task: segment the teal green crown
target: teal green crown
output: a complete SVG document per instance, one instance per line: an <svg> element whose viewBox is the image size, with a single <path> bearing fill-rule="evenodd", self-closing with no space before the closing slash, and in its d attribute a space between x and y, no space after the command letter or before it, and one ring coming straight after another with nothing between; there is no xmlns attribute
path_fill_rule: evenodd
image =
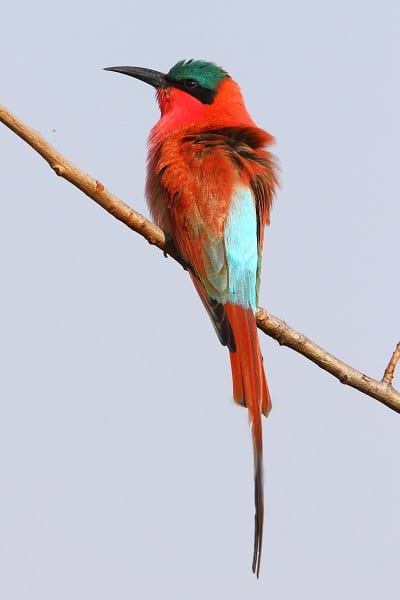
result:
<svg viewBox="0 0 400 600"><path fill-rule="evenodd" d="M215 91L222 80L229 77L228 73L218 66L216 64L205 61L192 59L179 61L176 65L171 68L167 75L168 80L179 83L191 79L195 81L202 87Z"/></svg>

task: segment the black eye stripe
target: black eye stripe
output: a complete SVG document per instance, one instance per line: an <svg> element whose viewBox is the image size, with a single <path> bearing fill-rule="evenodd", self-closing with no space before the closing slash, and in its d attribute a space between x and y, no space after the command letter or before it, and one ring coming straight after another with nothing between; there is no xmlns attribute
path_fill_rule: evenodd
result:
<svg viewBox="0 0 400 600"><path fill-rule="evenodd" d="M192 79L187 79L179 81L174 81L170 79L169 81L171 86L178 88L182 90L196 98L204 104L212 104L214 100L217 91L209 88L203 87L196 81Z"/></svg>
<svg viewBox="0 0 400 600"><path fill-rule="evenodd" d="M191 79L187 79L183 81L183 83L184 87L188 89L193 89L197 87L198 87L198 83L195 80Z"/></svg>

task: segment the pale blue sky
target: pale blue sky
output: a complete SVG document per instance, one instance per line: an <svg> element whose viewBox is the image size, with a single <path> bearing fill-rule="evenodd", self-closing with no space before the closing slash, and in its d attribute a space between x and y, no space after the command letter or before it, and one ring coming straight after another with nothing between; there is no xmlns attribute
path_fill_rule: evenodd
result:
<svg viewBox="0 0 400 600"><path fill-rule="evenodd" d="M400 537L399 417L375 401L345 387L305 359L260 335L273 402L271 417L264 422L266 518L261 580L250 574L253 528L252 452L246 412L232 404L228 355L219 343L185 272L50 171L46 164L7 129L0 127L2 214L0 221L0 370L0 597L15 600L239 599L390 600L399 598L398 552ZM255 122L275 135L283 180L266 236L261 304L355 367L379 379L400 336L398 255L400 216L398 184L400 123L400 6L397 1L295 2L198 3L48 2L7 4L0 25L2 76L0 101L48 138L61 151L138 210L147 213L143 196L147 132L158 117L153 91L142 83L102 71L102 67L128 63L167 71L179 58L207 58L223 66L240 84Z"/></svg>

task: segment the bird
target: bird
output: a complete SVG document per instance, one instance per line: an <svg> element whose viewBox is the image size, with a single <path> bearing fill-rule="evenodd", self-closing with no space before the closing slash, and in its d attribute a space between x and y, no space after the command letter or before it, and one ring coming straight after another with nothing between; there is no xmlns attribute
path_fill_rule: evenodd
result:
<svg viewBox="0 0 400 600"><path fill-rule="evenodd" d="M258 578L260 573L264 514L262 415L267 416L271 408L271 398L266 379L257 332L256 313L259 293L264 231L269 222L272 203L278 184L276 159L266 148L275 142L273 136L257 126L248 113L240 87L224 69L207 60L180 60L166 73L147 68L127 66L108 67L104 69L136 78L155 88L161 116L150 132L147 168L146 197L152 218L172 242L181 260L188 270L198 294L210 318L220 341L229 351L232 375L234 401L247 408L253 442L255 518L252 570Z"/></svg>

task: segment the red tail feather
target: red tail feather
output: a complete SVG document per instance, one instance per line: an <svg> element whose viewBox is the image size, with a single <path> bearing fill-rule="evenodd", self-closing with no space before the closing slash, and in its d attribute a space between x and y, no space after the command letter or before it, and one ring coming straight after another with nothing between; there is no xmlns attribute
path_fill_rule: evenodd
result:
<svg viewBox="0 0 400 600"><path fill-rule="evenodd" d="M261 414L267 416L271 408L271 401L263 366L263 360L259 345L255 315L251 308L246 309L238 305L226 304L225 308L227 316L233 331L237 351L230 353L233 384L233 393L235 402L247 407L251 424L254 456L255 498L255 518L254 549L252 569L259 577L262 545L264 508L263 487L263 464L262 427Z"/></svg>

